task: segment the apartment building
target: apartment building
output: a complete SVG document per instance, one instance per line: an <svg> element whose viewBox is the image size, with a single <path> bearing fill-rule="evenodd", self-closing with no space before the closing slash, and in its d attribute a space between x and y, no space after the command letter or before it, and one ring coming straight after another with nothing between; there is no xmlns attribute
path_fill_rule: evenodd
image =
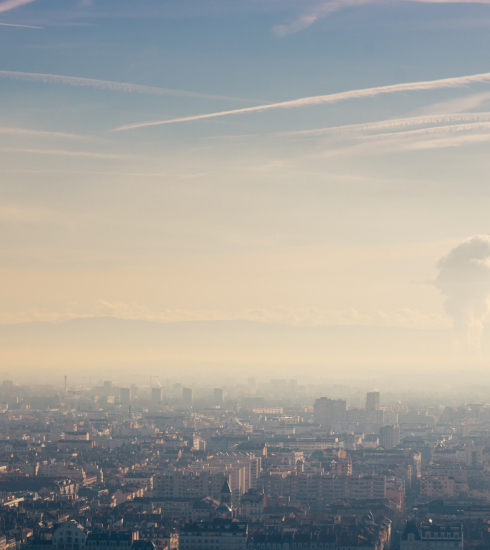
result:
<svg viewBox="0 0 490 550"><path fill-rule="evenodd" d="M460 493L469 491L466 481L458 480L453 476L447 475L426 474L421 476L420 487L420 497L431 498L458 497Z"/></svg>
<svg viewBox="0 0 490 550"><path fill-rule="evenodd" d="M177 498L194 498L218 495L223 484L226 479L225 473L220 471L216 472L212 472L208 470L203 470L198 472L177 470L172 472L171 470L164 473L158 474L153 478L153 496L157 498L166 498L170 497Z"/></svg>
<svg viewBox="0 0 490 550"><path fill-rule="evenodd" d="M260 481L267 494L271 496L287 496L292 500L296 500L310 505L311 509L317 511L322 511L326 505L339 499L363 500L368 499L386 499L386 477L382 475L337 476L330 474L292 474L284 473L272 474L268 473L261 476Z"/></svg>
<svg viewBox="0 0 490 550"><path fill-rule="evenodd" d="M233 521L229 519L216 519L211 522L197 522L186 524L181 529L179 540L179 550L246 550L248 534L248 527L247 523Z"/></svg>
<svg viewBox="0 0 490 550"><path fill-rule="evenodd" d="M340 459L332 461L330 465L332 475L341 476L345 476L352 475L352 460L349 458L340 458Z"/></svg>
<svg viewBox="0 0 490 550"><path fill-rule="evenodd" d="M314 417L317 422L324 426L337 426L346 421L347 409L347 402L341 399L335 400L325 397L317 399L314 405Z"/></svg>
<svg viewBox="0 0 490 550"><path fill-rule="evenodd" d="M407 522L405 529L400 542L400 550L428 550L435 547L439 550L453 550L456 548L463 548L463 528L461 524L454 523L435 523L430 520L417 526L415 522L411 521Z"/></svg>

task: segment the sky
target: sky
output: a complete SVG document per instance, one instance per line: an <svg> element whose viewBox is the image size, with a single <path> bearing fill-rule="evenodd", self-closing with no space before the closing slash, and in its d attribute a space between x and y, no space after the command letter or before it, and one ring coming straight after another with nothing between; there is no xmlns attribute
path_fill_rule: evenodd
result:
<svg viewBox="0 0 490 550"><path fill-rule="evenodd" d="M478 356L490 292L488 262L490 135L490 0L246 0L2 0L0 6L0 323L6 325L39 321L54 323L79 318L107 316L145 321L244 320L297 326L346 325L456 331L455 341ZM471 294L476 261L479 293ZM447 283L456 272L457 284Z"/></svg>

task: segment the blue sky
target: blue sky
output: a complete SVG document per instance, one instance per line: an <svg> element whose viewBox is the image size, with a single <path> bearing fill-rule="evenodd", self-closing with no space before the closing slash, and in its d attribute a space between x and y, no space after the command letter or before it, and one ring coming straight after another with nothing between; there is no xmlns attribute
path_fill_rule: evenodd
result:
<svg viewBox="0 0 490 550"><path fill-rule="evenodd" d="M437 276L436 261L468 236L489 233L490 76L422 87L416 83L490 73L490 2L358 1L303 1L276 0L236 1L8 0L0 3L0 164L1 322L58 321L79 316L105 315L166 321L189 319L247 319L294 324L377 324L423 328L447 328L453 322L444 309L444 298L430 281ZM310 101L269 109L269 104L413 82L412 89L317 104ZM149 121L164 121L254 107L262 110L120 130L115 129Z"/></svg>

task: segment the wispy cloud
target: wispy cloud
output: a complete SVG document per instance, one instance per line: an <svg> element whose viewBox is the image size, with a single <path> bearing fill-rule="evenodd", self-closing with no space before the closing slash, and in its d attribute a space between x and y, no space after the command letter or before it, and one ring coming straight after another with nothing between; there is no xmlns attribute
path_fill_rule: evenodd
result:
<svg viewBox="0 0 490 550"><path fill-rule="evenodd" d="M147 94L175 96L221 100L250 101L240 98L205 94L180 90L155 87L126 83L76 77L38 73L31 73L1 70L0 73L0 78L9 78L7 79L54 84L63 84L67 85L125 92L134 92Z"/></svg>
<svg viewBox="0 0 490 550"><path fill-rule="evenodd" d="M231 110L157 121L149 121L124 125L110 131L121 131L151 126L181 122L200 120L230 115L249 113L281 108L294 108L326 104L331 104L351 99L357 99L374 97L379 95L412 91L419 91L461 87L475 83L490 82L490 73L436 80L400 84L371 88L354 90L332 94L308 97L289 101Z"/></svg>
<svg viewBox="0 0 490 550"><path fill-rule="evenodd" d="M354 144L335 148L329 143L328 150L324 152L324 156L379 155L403 151L409 151L466 146L490 141L490 121L486 122L475 122L467 124L460 124L418 129L401 132L393 132L363 136L356 136Z"/></svg>
<svg viewBox="0 0 490 550"><path fill-rule="evenodd" d="M431 115L455 113L467 112L478 107L482 104L490 100L490 93L486 92L486 93L473 94L462 97L449 100L443 102L439 102L417 110L415 114L424 115Z"/></svg>
<svg viewBox="0 0 490 550"><path fill-rule="evenodd" d="M272 30L277 36L282 37L304 30L320 19L324 18L338 11L366 4L392 4L396 2L408 1L420 3L445 4L490 4L490 0L388 0L331 0L311 8L310 10L299 15L292 21L286 24L274 26Z"/></svg>
<svg viewBox="0 0 490 550"><path fill-rule="evenodd" d="M295 20L287 24L274 26L273 31L277 36L282 37L301 31L309 27L319 19L326 17L338 11L352 7L354 7L370 3L374 3L375 0L332 0L322 4L307 12L298 16Z"/></svg>
<svg viewBox="0 0 490 550"><path fill-rule="evenodd" d="M370 136L371 139L381 139L402 137L404 138L408 137L429 135L436 134L449 134L457 132L465 132L479 130L490 130L490 122L474 122L469 124L460 124L444 126L440 126L407 131L403 132L392 132Z"/></svg>
<svg viewBox="0 0 490 550"><path fill-rule="evenodd" d="M101 138L61 132L53 132L19 128L0 127L0 134L13 135L28 137L51 138L56 138L72 140L78 140L101 141Z"/></svg>
<svg viewBox="0 0 490 550"><path fill-rule="evenodd" d="M32 2L36 0L4 0L6 1L0 3L0 13L2 13L16 8L21 6Z"/></svg>
<svg viewBox="0 0 490 550"><path fill-rule="evenodd" d="M0 23L0 26L18 27L23 28L35 29L39 29L43 30L44 28L45 27L27 25L19 24L4 23Z"/></svg>
<svg viewBox="0 0 490 550"><path fill-rule="evenodd" d="M271 135L275 136L310 137L321 137L336 134L353 133L358 132L384 130L395 128L426 125L433 124L441 124L457 122L481 122L490 121L490 111L483 113L453 114L413 117L397 119L390 119L368 123L347 125L310 130L283 132L278 132Z"/></svg>
<svg viewBox="0 0 490 550"><path fill-rule="evenodd" d="M0 152L19 153L27 153L45 155L67 156L92 158L97 159L115 159L119 160L131 158L135 158L135 155L116 154L98 153L79 151L58 150L52 149L36 149L22 148L0 147Z"/></svg>

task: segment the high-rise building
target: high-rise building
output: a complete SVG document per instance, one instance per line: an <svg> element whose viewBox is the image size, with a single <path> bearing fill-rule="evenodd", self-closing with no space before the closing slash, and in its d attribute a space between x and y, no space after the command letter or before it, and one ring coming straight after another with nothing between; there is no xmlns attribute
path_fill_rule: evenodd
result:
<svg viewBox="0 0 490 550"><path fill-rule="evenodd" d="M376 391L372 391L374 392L369 392L367 393L366 402L366 410L374 411L375 410L380 410L380 393Z"/></svg>
<svg viewBox="0 0 490 550"><path fill-rule="evenodd" d="M347 408L347 402L344 400L333 400L326 397L318 398L314 405L314 417L316 421L325 426L331 426L335 424L340 424L346 420Z"/></svg>
<svg viewBox="0 0 490 550"><path fill-rule="evenodd" d="M255 378L248 378L248 386L250 387L254 387L256 386L256 382Z"/></svg>
<svg viewBox="0 0 490 550"><path fill-rule="evenodd" d="M379 444L386 449L391 449L395 447L400 441L400 427L395 425L388 425L380 428Z"/></svg>
<svg viewBox="0 0 490 550"><path fill-rule="evenodd" d="M161 402L162 400L162 392L161 388L157 387L153 387L151 391L151 399L152 403L156 404Z"/></svg>
<svg viewBox="0 0 490 550"><path fill-rule="evenodd" d="M213 401L215 405L222 405L224 400L224 396L223 389L219 388L215 388L213 394Z"/></svg>
<svg viewBox="0 0 490 550"><path fill-rule="evenodd" d="M193 403L193 390L190 388L183 388L183 405L188 408L191 408Z"/></svg>
<svg viewBox="0 0 490 550"><path fill-rule="evenodd" d="M131 390L128 388L120 388L120 400L122 404L125 404L130 403L131 399Z"/></svg>

